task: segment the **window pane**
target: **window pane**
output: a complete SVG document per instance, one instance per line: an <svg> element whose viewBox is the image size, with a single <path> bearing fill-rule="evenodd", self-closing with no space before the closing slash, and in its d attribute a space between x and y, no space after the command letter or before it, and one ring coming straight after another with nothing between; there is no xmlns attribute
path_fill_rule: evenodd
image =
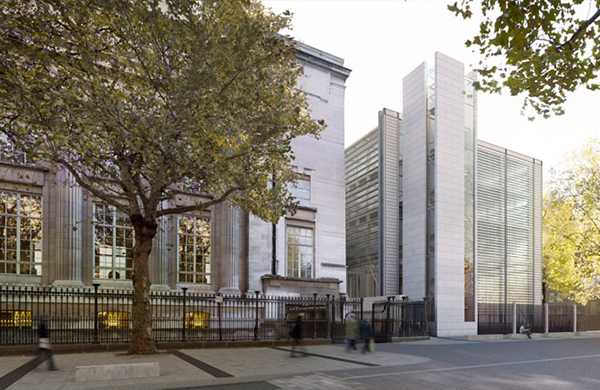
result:
<svg viewBox="0 0 600 390"><path fill-rule="evenodd" d="M114 207L100 204L95 204L95 221L97 222L94 228L94 242L95 264L101 268L94 270L94 278L105 278L119 280L123 280L131 278L133 267L133 249L135 242L134 232L128 218L124 213L117 211Z"/></svg>
<svg viewBox="0 0 600 390"><path fill-rule="evenodd" d="M287 263L288 267L287 271L287 275L291 277L312 277L313 247L313 233L312 229L287 226Z"/></svg>
<svg viewBox="0 0 600 390"><path fill-rule="evenodd" d="M16 263L7 263L6 266L6 273L9 274L16 274L17 272L17 270Z"/></svg>
<svg viewBox="0 0 600 390"><path fill-rule="evenodd" d="M190 283L207 283L210 279L209 275L210 271L210 266L206 266L210 260L208 256L210 253L210 219L202 218L191 216L179 216L178 239L179 239L178 252L179 266L180 274L179 281Z"/></svg>
<svg viewBox="0 0 600 390"><path fill-rule="evenodd" d="M6 214L17 215L17 194L10 193L6 192L0 192L0 213Z"/></svg>
<svg viewBox="0 0 600 390"><path fill-rule="evenodd" d="M32 262L41 263L42 259L41 253L42 237L42 200L40 196L32 195L24 195L6 192L0 192L0 260L6 261L0 273L27 274L41 275L41 265L35 269Z"/></svg>
<svg viewBox="0 0 600 390"><path fill-rule="evenodd" d="M41 198L38 196L34 196L23 195L21 198L21 215L25 216L34 217L42 217L42 207Z"/></svg>

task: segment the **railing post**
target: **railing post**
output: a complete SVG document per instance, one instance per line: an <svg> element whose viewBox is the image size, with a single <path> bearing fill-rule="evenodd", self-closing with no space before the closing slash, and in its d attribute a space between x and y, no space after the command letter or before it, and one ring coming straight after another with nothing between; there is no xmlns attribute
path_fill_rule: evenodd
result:
<svg viewBox="0 0 600 390"><path fill-rule="evenodd" d="M329 301L330 294L326 294L326 314L327 324L326 337L324 338L329 339L330 337L330 313L329 309L330 299Z"/></svg>
<svg viewBox="0 0 600 390"><path fill-rule="evenodd" d="M364 315L363 309L364 299L362 296L360 300L361 305L360 310L360 315L361 321L365 321L364 320L363 314Z"/></svg>
<svg viewBox="0 0 600 390"><path fill-rule="evenodd" d="M98 283L94 283L93 285L94 289L94 337L93 344L99 344L98 337L98 289L99 285Z"/></svg>
<svg viewBox="0 0 600 390"><path fill-rule="evenodd" d="M313 306L313 339L317 339L317 320L316 316L317 308L316 310L317 300L317 293L313 293L314 297Z"/></svg>
<svg viewBox="0 0 600 390"><path fill-rule="evenodd" d="M514 336L517 332L517 303L515 302L513 302L512 307L512 317L513 315L512 323L512 332Z"/></svg>
<svg viewBox="0 0 600 390"><path fill-rule="evenodd" d="M391 342L390 322L391 299L393 297L387 297L386 314L386 336L387 342Z"/></svg>
<svg viewBox="0 0 600 390"><path fill-rule="evenodd" d="M223 296L218 294L215 298L217 302L218 318L218 327L219 341L222 341L222 322L221 307L221 303L223 300Z"/></svg>
<svg viewBox="0 0 600 390"><path fill-rule="evenodd" d="M260 291L256 290L258 291L255 291L256 297L255 319L254 338L255 341L258 340L258 336L259 318L259 295Z"/></svg>
<svg viewBox="0 0 600 390"><path fill-rule="evenodd" d="M335 344L335 334L336 324L335 320L336 316L336 310L335 303L336 299L334 294L332 297L331 306L332 304L331 311L332 320L331 323L331 334L332 344Z"/></svg>
<svg viewBox="0 0 600 390"><path fill-rule="evenodd" d="M182 342L186 342L186 310L187 312L186 305L186 292L188 288L186 287L182 287L183 293L183 298L182 296L183 303L183 307L182 326Z"/></svg>
<svg viewBox="0 0 600 390"><path fill-rule="evenodd" d="M573 332L576 333L577 331L577 305L575 304L573 304Z"/></svg>
<svg viewBox="0 0 600 390"><path fill-rule="evenodd" d="M422 329L421 333L424 335L428 335L428 298L426 297L423 298L424 303L423 308L424 312L422 318L424 318L424 329Z"/></svg>
<svg viewBox="0 0 600 390"><path fill-rule="evenodd" d="M549 305L550 304L546 303L544 305L544 332L547 336L549 332Z"/></svg>

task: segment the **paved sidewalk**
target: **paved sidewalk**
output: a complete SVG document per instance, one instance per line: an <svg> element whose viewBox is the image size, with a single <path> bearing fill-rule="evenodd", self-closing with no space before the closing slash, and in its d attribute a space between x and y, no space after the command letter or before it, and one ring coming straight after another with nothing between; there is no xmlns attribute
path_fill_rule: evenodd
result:
<svg viewBox="0 0 600 390"><path fill-rule="evenodd" d="M288 389L340 388L345 383L346 389L349 384L320 373L328 371L343 370L384 366L397 366L422 363L427 362L428 358L391 353L379 352L363 354L358 351L349 353L341 345L305 346L306 355L291 359L289 347L273 348L186 349L147 356L128 356L121 353L111 353L61 354L53 356L60 371L49 372L45 362L8 387L2 387L0 377L0 390L48 390L63 389L67 390L84 389L94 390L109 389L165 389L188 388L210 385L215 386L220 385L251 382L266 382L277 387ZM110 380L79 383L75 382L76 366L136 363L158 362L160 369L160 377L123 380ZM33 359L33 357L12 357L0 357L0 376L4 376Z"/></svg>
<svg viewBox="0 0 600 390"><path fill-rule="evenodd" d="M311 390L320 389L335 390L356 389L366 390L374 388L361 383L355 382L344 380L323 374L313 374L272 380L268 382L282 389L289 390Z"/></svg>

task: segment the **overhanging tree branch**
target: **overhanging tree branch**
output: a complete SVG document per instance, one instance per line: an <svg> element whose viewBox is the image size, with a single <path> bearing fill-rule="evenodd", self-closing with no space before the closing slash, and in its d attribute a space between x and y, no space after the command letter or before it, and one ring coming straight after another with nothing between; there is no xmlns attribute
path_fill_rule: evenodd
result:
<svg viewBox="0 0 600 390"><path fill-rule="evenodd" d="M219 198L199 204L186 206L180 206L172 207L164 209L158 211L157 216L159 218L163 216L175 214L180 214L188 212L197 211L201 211L206 210L210 207L219 203L223 202L232 194L238 191L242 191L246 188L242 187L234 187L224 192Z"/></svg>
<svg viewBox="0 0 600 390"><path fill-rule="evenodd" d="M580 26L566 42L560 45L557 49L559 50L566 46L567 45L571 46L588 27L597 20L600 16L600 9L598 9L594 15L587 20L582 24Z"/></svg>

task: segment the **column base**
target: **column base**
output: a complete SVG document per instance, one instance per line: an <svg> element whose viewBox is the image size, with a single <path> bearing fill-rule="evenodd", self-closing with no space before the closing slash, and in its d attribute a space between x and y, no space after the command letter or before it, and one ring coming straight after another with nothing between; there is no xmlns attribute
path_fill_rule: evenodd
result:
<svg viewBox="0 0 600 390"><path fill-rule="evenodd" d="M166 291L170 291L171 289L168 285L164 284L152 284L150 288L152 290Z"/></svg>
<svg viewBox="0 0 600 390"><path fill-rule="evenodd" d="M55 280L52 284L52 286L59 287L85 287L85 285L82 281L74 280Z"/></svg>
<svg viewBox="0 0 600 390"><path fill-rule="evenodd" d="M233 287L224 287L220 289L219 288L219 293L224 294L241 294L241 292L239 288Z"/></svg>

